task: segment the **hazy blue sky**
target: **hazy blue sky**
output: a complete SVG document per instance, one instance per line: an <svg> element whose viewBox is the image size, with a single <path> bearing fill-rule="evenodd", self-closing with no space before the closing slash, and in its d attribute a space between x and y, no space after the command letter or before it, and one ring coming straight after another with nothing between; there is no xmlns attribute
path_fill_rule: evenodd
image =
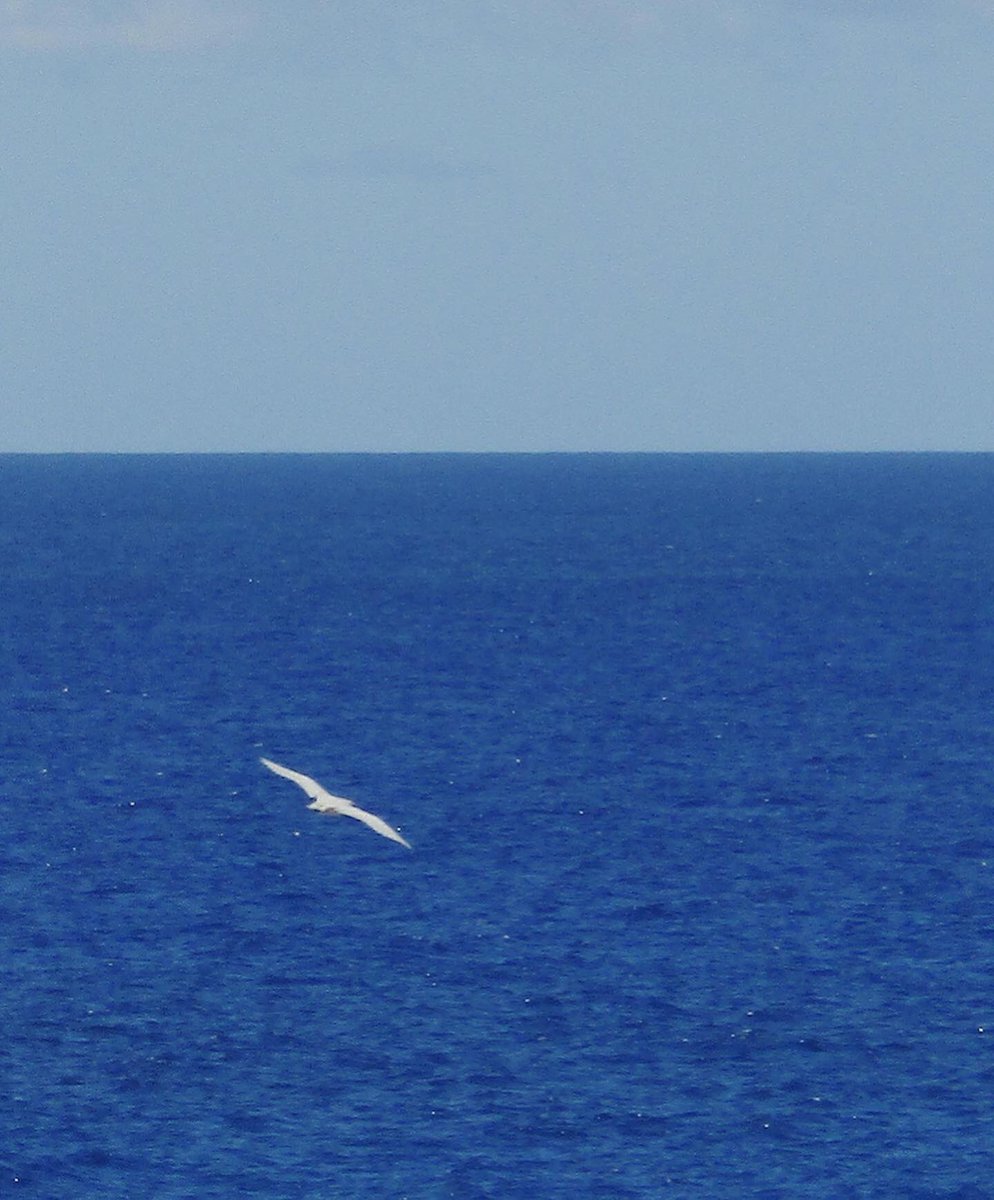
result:
<svg viewBox="0 0 994 1200"><path fill-rule="evenodd" d="M5 289L0 328L0 450L525 450L994 449L994 1L574 0L0 0L0 259Z"/></svg>

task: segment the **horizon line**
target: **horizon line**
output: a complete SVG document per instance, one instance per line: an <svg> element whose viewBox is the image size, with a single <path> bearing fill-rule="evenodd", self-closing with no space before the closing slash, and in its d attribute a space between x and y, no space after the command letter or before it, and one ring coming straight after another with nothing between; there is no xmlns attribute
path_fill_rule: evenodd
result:
<svg viewBox="0 0 994 1200"><path fill-rule="evenodd" d="M245 449L235 450L213 449L71 449L0 450L0 458L25 457L357 457L478 457L684 456L745 456L920 455L994 455L994 448L874 448L659 449L440 449L400 450L378 449Z"/></svg>

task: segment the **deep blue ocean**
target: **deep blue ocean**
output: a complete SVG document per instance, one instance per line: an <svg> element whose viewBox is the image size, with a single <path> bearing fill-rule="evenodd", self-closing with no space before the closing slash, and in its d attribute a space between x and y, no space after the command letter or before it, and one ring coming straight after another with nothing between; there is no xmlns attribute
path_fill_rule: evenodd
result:
<svg viewBox="0 0 994 1200"><path fill-rule="evenodd" d="M994 455L0 456L0 1194L50 1200L327 1200L632 1200L645 1197L977 1199L994 1194ZM311 775L400 828L412 852L357 823L308 812L304 793L259 765L262 754Z"/></svg>

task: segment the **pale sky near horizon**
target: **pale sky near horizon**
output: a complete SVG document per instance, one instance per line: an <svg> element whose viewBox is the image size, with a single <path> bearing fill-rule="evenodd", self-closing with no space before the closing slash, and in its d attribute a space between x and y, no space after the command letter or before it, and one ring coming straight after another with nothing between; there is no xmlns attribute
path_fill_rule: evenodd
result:
<svg viewBox="0 0 994 1200"><path fill-rule="evenodd" d="M0 451L994 450L994 0L789 3L785 0L280 0L0 0L0 251L6 295L0 327Z"/></svg>

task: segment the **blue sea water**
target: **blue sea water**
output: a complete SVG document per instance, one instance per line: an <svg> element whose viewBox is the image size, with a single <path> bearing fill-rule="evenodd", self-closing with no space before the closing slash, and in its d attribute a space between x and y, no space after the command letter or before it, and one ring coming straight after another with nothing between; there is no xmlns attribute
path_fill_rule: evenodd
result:
<svg viewBox="0 0 994 1200"><path fill-rule="evenodd" d="M994 455L598 456L0 456L0 965L0 1193L49 1200L521 1198L754 1197L974 1198L993 1196L994 1088ZM259 765L261 754L311 774L401 828L412 852L351 821L309 813L303 793Z"/></svg>

